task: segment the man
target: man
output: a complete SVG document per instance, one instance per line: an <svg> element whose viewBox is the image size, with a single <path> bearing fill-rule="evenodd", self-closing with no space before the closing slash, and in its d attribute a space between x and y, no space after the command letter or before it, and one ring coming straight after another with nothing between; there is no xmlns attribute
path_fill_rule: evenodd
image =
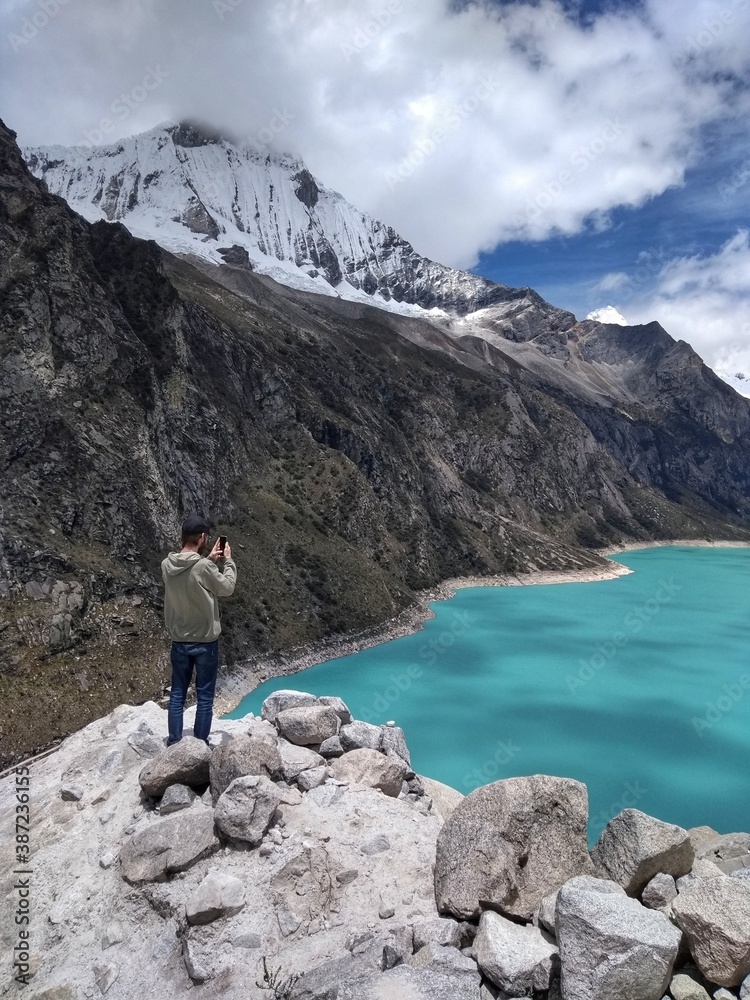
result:
<svg viewBox="0 0 750 1000"><path fill-rule="evenodd" d="M207 743L212 721L213 702L219 662L218 637L221 631L219 616L218 598L232 595L236 582L236 566L231 557L231 547L227 542L223 550L218 539L206 558L201 554L207 551L210 525L203 515L194 514L187 517L182 523L181 552L168 554L161 565L165 588L164 614L166 627L172 640L171 654L172 682L168 713L168 746L182 739L184 703L195 667L197 703L193 735ZM219 566L219 562L223 563L223 573Z"/></svg>

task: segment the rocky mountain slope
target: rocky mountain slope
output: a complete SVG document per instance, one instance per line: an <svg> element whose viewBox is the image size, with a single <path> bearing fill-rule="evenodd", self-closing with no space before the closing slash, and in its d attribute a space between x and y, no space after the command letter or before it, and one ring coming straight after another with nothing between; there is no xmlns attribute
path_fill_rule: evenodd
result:
<svg viewBox="0 0 750 1000"><path fill-rule="evenodd" d="M532 996L540 1000L663 1000L739 1000L750 988L750 834L722 835L706 826L688 831L630 808L611 818L589 853L586 837L588 804L585 785L571 779L541 775L493 781L464 797L454 790L413 773L405 734L395 725L374 726L353 719L342 699L279 690L263 704L262 717L217 722L208 746L189 735L165 750L166 713L153 703L124 705L70 737L59 749L0 780L0 946L3 995L29 987L33 997L66 1000L105 995L111 1000L178 997L198 985L203 998L302 1000L473 1000Z"/></svg>
<svg viewBox="0 0 750 1000"><path fill-rule="evenodd" d="M229 662L380 624L409 605L417 591L450 576L598 566L596 547L638 538L748 538L750 404L720 382L685 344L676 343L658 327L624 328L588 322L563 328L527 295L506 315L476 309L470 325L457 315L440 324L329 296L313 296L238 267L178 259L109 222L88 223L28 172L10 130L0 130L0 435L4 465L0 530L0 692L5 706L0 751L4 763L107 712L117 703L159 696L167 677L159 567L185 512L203 508L232 539L241 582L224 611L224 658Z"/></svg>

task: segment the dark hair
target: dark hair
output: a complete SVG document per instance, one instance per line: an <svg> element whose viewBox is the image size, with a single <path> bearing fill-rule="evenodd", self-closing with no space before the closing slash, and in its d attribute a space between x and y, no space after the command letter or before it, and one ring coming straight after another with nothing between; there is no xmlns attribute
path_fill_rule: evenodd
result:
<svg viewBox="0 0 750 1000"><path fill-rule="evenodd" d="M203 534L207 534L207 532L200 532L196 533L192 532L188 533L183 532L181 535L181 544L183 548L187 545L191 546L196 545Z"/></svg>

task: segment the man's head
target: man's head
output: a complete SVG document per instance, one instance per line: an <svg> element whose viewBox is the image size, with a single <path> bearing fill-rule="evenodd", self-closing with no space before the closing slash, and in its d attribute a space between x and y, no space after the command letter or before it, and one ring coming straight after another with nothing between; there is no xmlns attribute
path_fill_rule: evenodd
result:
<svg viewBox="0 0 750 1000"><path fill-rule="evenodd" d="M181 527L181 543L183 548L189 547L199 549L204 548L208 540L208 534L211 529L211 524L203 515L197 514L192 514L185 518Z"/></svg>

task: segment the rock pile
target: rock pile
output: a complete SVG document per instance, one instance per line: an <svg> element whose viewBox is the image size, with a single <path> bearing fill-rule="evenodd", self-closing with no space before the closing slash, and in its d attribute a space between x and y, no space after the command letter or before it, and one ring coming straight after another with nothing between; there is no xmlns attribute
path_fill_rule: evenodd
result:
<svg viewBox="0 0 750 1000"><path fill-rule="evenodd" d="M394 725L376 726L355 720L341 700L282 690L265 700L261 717L219 722L210 747L190 736L165 749L166 714L155 705L124 706L69 739L57 753L32 765L33 906L29 932L28 980L34 1000L82 1000L106 994L109 1000L136 996L173 997L200 983L203 997L269 997L291 1000L465 1000L528 997L569 1000L748 1000L750 993L750 835L721 836L707 828L686 831L630 809L611 820L591 853L586 844L587 802L586 787L573 780L541 775L497 781L464 797L414 774L403 732ZM1 892L12 897L14 859L4 853ZM2 816L10 812L7 781L0 786Z"/></svg>

